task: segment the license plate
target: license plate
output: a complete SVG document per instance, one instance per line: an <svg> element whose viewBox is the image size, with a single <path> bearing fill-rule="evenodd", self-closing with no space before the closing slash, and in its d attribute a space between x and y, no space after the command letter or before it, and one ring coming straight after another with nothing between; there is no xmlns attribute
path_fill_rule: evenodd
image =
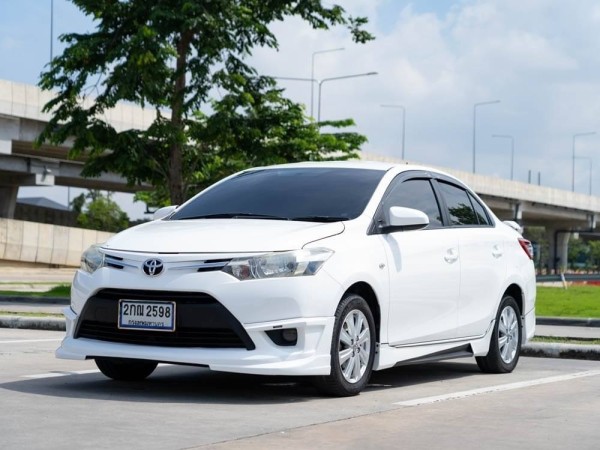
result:
<svg viewBox="0 0 600 450"><path fill-rule="evenodd" d="M119 302L119 313L118 328L123 329L136 329L162 331L175 331L175 313L176 311L174 302L153 301L141 301L122 299Z"/></svg>

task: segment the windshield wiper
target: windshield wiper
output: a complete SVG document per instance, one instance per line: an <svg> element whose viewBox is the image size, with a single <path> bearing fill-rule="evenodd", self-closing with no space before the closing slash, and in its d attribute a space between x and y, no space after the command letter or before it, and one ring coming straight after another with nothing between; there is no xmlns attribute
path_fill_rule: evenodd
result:
<svg viewBox="0 0 600 450"><path fill-rule="evenodd" d="M280 220L290 220L289 218L285 217L271 215L248 213L243 213L240 212L236 213L219 213L202 215L186 217L182 217L180 220L205 219L237 218L252 219Z"/></svg>
<svg viewBox="0 0 600 450"><path fill-rule="evenodd" d="M297 221L320 222L331 222L346 221L350 219L348 217L334 216L321 216L315 215L317 216L307 216L293 217L288 220Z"/></svg>

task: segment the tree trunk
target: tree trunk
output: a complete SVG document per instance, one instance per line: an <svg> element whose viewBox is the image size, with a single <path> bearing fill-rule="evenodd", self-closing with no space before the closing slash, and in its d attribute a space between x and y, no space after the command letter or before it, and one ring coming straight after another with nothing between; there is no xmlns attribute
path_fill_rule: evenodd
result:
<svg viewBox="0 0 600 450"><path fill-rule="evenodd" d="M184 196L183 177L183 165L182 148L184 144L184 139L185 133L183 119L183 107L185 99L187 55L192 36L192 32L188 30L182 34L177 44L176 79L175 79L173 100L171 106L171 121L173 136L169 151L169 178L168 182L171 204L176 205L182 204L185 200Z"/></svg>

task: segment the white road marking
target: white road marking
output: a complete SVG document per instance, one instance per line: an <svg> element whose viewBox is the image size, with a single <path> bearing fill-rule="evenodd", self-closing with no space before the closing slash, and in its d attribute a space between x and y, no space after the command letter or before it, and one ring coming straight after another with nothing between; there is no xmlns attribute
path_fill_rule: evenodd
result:
<svg viewBox="0 0 600 450"><path fill-rule="evenodd" d="M456 392L437 396L425 397L406 401L396 402L393 405L406 406L418 406L438 402L463 398L476 395L494 392L499 392L552 383L571 380L575 379L600 375L600 370L591 370L563 375L531 380L487 387L464 391Z"/></svg>
<svg viewBox="0 0 600 450"><path fill-rule="evenodd" d="M36 379L52 378L57 377L61 377L66 375L68 374L60 373L42 373L44 374L28 375L23 376L23 378Z"/></svg>
<svg viewBox="0 0 600 450"><path fill-rule="evenodd" d="M100 373L100 369L88 369L90 370L70 371L56 371L45 373L29 375L23 375L22 378L37 379L51 378L67 376L78 375L83 375L87 374ZM174 364L161 363L157 365L160 367L170 366Z"/></svg>
<svg viewBox="0 0 600 450"><path fill-rule="evenodd" d="M20 340L10 340L0 341L0 344L4 344L23 343L29 343L50 342L55 342L62 341L62 338L58 339L54 338L56 339L40 339Z"/></svg>
<svg viewBox="0 0 600 450"><path fill-rule="evenodd" d="M96 373L101 372L97 369L89 369L91 370L71 371L57 371L39 374L27 375L21 376L24 378L35 379L39 379L59 377L75 375L80 375Z"/></svg>

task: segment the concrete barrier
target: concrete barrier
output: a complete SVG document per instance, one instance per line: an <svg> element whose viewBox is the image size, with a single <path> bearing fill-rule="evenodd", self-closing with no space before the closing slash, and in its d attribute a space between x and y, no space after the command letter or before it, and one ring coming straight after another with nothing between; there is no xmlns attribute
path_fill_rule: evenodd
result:
<svg viewBox="0 0 600 450"><path fill-rule="evenodd" d="M43 265L49 265L73 267L79 266L81 253L93 243L102 243L109 239L114 234L105 232L47 224L0 218L0 261L6 262L33 263Z"/></svg>

